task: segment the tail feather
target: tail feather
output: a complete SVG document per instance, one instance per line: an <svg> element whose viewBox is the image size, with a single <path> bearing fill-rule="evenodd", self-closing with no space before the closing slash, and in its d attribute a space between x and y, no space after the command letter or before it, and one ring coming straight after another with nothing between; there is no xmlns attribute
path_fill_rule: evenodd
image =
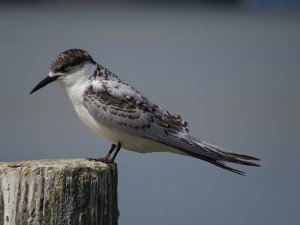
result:
<svg viewBox="0 0 300 225"><path fill-rule="evenodd" d="M241 175L245 175L245 172L230 167L225 164L227 162L239 164L249 166L254 166L259 167L260 165L248 161L259 160L259 159L254 157L225 150L219 147L199 140L193 137L189 136L183 138L177 137L173 135L168 135L162 139L156 140L162 143L173 147L178 149L187 155L206 161L219 167L224 169Z"/></svg>
<svg viewBox="0 0 300 225"><path fill-rule="evenodd" d="M212 144L208 143L202 141L201 143L207 146L208 148L217 150L229 156L230 156L241 159L248 160L259 160L258 158L247 155L242 154L234 152L229 151L219 147Z"/></svg>
<svg viewBox="0 0 300 225"><path fill-rule="evenodd" d="M222 161L219 161L215 159L204 156L197 154L196 154L192 152L186 152L187 154L191 156L205 161L215 165L221 168L229 171L240 175L245 176L245 172L241 171L225 165L226 164Z"/></svg>

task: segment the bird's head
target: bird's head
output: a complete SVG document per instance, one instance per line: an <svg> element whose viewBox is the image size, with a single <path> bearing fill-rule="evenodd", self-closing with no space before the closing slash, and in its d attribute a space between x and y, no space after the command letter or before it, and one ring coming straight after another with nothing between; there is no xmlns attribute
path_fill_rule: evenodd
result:
<svg viewBox="0 0 300 225"><path fill-rule="evenodd" d="M48 76L35 86L30 93L31 94L45 86L50 83L54 81L59 80L67 84L72 84L80 77L84 74L90 75L91 71L90 71L92 67L95 67L96 63L93 59L89 54L89 53L83 50L79 49L71 49L64 52L60 53L56 59L52 62Z"/></svg>

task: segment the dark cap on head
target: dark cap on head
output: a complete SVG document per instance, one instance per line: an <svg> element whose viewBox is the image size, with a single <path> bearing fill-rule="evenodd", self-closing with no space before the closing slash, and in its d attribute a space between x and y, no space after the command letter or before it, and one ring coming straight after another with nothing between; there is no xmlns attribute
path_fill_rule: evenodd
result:
<svg viewBox="0 0 300 225"><path fill-rule="evenodd" d="M85 63L89 63L96 64L96 63L92 58L86 51L79 49L71 49L64 52L63 52L53 61L50 69L51 75L50 74L45 78L37 85L34 87L30 93L31 94L50 83L58 79L59 77L67 74L74 70L74 68L82 67Z"/></svg>
<svg viewBox="0 0 300 225"><path fill-rule="evenodd" d="M93 64L97 64L96 63L93 59L89 54L89 53L83 50L79 49L72 49L65 51L58 55L58 57L53 61L51 66L50 69L53 73L62 72L66 72L67 69L71 67L76 66L89 62Z"/></svg>

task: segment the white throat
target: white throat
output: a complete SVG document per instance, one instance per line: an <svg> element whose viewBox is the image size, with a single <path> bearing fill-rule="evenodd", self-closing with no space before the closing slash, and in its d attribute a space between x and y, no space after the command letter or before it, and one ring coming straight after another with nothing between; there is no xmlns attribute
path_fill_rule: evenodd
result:
<svg viewBox="0 0 300 225"><path fill-rule="evenodd" d="M58 80L58 82L67 96L69 97L73 105L76 105L81 103L82 102L83 94L85 90L90 83L89 77L90 78L93 74L97 67L97 65L89 63L86 63L81 69L70 75L68 75Z"/></svg>

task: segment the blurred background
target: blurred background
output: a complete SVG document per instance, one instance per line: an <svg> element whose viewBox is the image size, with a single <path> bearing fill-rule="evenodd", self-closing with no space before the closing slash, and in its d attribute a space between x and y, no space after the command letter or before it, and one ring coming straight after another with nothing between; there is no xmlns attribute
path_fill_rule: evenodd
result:
<svg viewBox="0 0 300 225"><path fill-rule="evenodd" d="M119 225L141 224L145 225L218 224L228 225L237 224L250 225L257 224L300 224L300 192L300 154L299 150L300 140L300 3L296 0L160 1L37 1L0 1L0 153L1 161L60 158L98 157L105 155L111 144L100 139L79 121L66 97L56 84L50 85L30 96L29 91L47 74L52 60L61 52L70 48L81 48L87 50L97 62L108 68L140 91L151 100L173 112L181 115L189 122L191 134L205 141L246 154L261 158L261 168L248 168L232 165L248 173L246 177L233 174L199 160L167 153L143 154L121 151L117 159L119 174Z"/></svg>

